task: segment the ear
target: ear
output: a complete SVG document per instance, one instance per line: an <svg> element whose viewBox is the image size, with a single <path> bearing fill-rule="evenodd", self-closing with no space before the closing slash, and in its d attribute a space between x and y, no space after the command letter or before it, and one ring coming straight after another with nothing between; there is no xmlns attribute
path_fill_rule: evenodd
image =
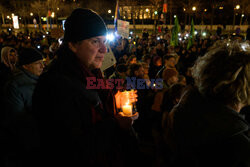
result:
<svg viewBox="0 0 250 167"><path fill-rule="evenodd" d="M68 45L69 49L73 52L76 53L77 52L77 48L75 43L74 45L72 42L69 42Z"/></svg>
<svg viewBox="0 0 250 167"><path fill-rule="evenodd" d="M27 65L22 65L22 68L26 70L30 69L29 68L29 66Z"/></svg>

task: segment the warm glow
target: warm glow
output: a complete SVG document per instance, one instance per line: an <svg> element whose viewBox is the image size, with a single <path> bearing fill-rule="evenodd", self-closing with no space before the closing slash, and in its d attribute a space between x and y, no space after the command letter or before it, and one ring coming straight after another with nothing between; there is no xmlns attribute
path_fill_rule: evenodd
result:
<svg viewBox="0 0 250 167"><path fill-rule="evenodd" d="M31 11L30 16L33 16L33 13Z"/></svg>
<svg viewBox="0 0 250 167"><path fill-rule="evenodd" d="M52 11L51 17L54 18L55 17L55 13L53 12Z"/></svg>
<svg viewBox="0 0 250 167"><path fill-rule="evenodd" d="M222 10L223 10L223 6L220 6L219 9Z"/></svg>
<svg viewBox="0 0 250 167"><path fill-rule="evenodd" d="M57 10L60 10L60 8L57 8Z"/></svg>
<svg viewBox="0 0 250 167"><path fill-rule="evenodd" d="M11 16L7 16L7 19L11 18L9 17Z"/></svg>
<svg viewBox="0 0 250 167"><path fill-rule="evenodd" d="M207 12L207 9L204 9L204 12Z"/></svg>
<svg viewBox="0 0 250 167"><path fill-rule="evenodd" d="M146 8L146 12L149 12L149 10L150 9Z"/></svg>
<svg viewBox="0 0 250 167"><path fill-rule="evenodd" d="M111 10L108 10L109 15L111 12Z"/></svg>
<svg viewBox="0 0 250 167"><path fill-rule="evenodd" d="M132 106L133 105L129 104L129 102L126 102L126 104L122 106L122 113L123 111L124 115L128 115L131 116L132 114Z"/></svg>
<svg viewBox="0 0 250 167"><path fill-rule="evenodd" d="M185 7L184 9L183 7L183 11L186 11Z"/></svg>
<svg viewBox="0 0 250 167"><path fill-rule="evenodd" d="M193 11L196 11L196 7L194 5L192 8Z"/></svg>
<svg viewBox="0 0 250 167"><path fill-rule="evenodd" d="M244 17L244 14L242 14L242 17Z"/></svg>
<svg viewBox="0 0 250 167"><path fill-rule="evenodd" d="M240 5L236 5L235 9L238 9L236 10L240 9Z"/></svg>

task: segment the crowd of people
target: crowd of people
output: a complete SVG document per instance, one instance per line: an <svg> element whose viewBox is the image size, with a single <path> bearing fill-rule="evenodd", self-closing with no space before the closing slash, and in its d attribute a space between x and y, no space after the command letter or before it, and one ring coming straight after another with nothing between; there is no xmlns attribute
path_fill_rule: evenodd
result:
<svg viewBox="0 0 250 167"><path fill-rule="evenodd" d="M220 34L210 35L204 37L197 35L191 47L188 47L188 40L180 40L177 46L171 45L171 31L166 29L160 34L155 33L149 34L145 29L140 37L134 36L128 40L117 36L114 41L106 41L107 28L101 17L92 10L84 9L75 9L66 21L63 42L59 42L48 34L36 33L14 35L10 32L0 34L1 59L0 70L0 88L1 124L0 128L1 160L0 164L7 167L22 166L47 166L48 164L56 166L134 166L167 166L171 167L188 166L202 167L207 166L228 166L237 167L250 166L249 118L250 92L250 62L249 41L237 36L227 38L222 40ZM86 89L87 77L95 77L99 79L124 79L123 90L127 88L126 78L145 79L145 87L136 85L136 113L130 117L124 115L119 112L114 95L119 93L121 89L104 89L90 90ZM107 50L105 45L109 43L117 63L104 71L99 70ZM154 82L157 79L161 79L160 90Z"/></svg>

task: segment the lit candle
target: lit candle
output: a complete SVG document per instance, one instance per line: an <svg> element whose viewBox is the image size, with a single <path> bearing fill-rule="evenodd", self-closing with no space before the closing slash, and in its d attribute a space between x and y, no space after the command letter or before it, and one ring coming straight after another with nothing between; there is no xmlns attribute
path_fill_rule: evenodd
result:
<svg viewBox="0 0 250 167"><path fill-rule="evenodd" d="M132 105L127 103L123 106L122 105L122 110L124 114L124 115L128 115L131 116L132 114Z"/></svg>

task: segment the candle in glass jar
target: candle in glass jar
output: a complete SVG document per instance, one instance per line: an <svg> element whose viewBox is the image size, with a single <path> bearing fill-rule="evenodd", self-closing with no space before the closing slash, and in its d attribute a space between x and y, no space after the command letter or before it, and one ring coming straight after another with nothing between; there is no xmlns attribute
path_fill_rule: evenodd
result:
<svg viewBox="0 0 250 167"><path fill-rule="evenodd" d="M125 115L132 115L132 105L127 103L125 104L127 105L122 106L122 111L124 114Z"/></svg>

